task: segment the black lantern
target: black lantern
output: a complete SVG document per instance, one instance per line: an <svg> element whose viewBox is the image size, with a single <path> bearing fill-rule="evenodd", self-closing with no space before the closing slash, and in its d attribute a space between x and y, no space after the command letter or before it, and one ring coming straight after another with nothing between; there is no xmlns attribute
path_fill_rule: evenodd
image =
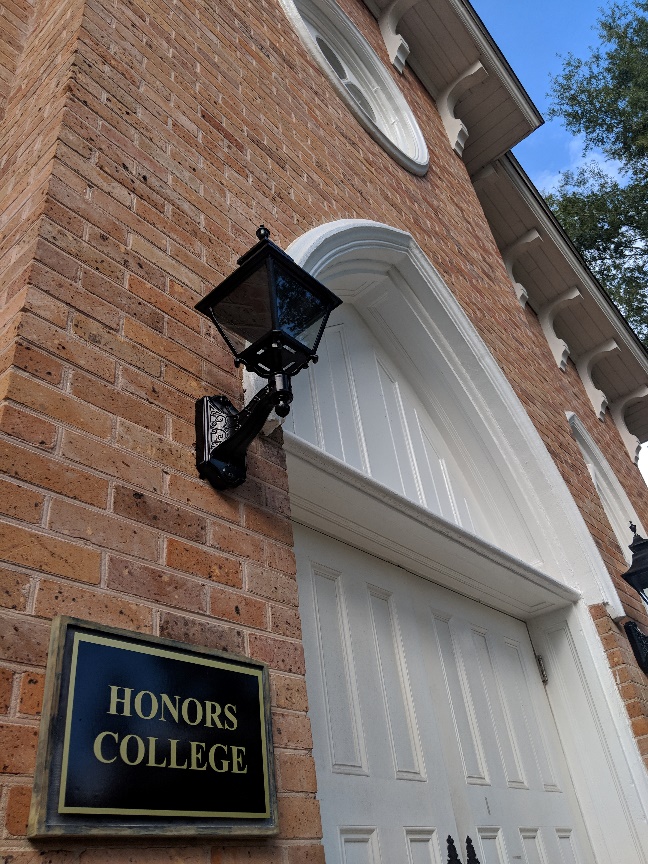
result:
<svg viewBox="0 0 648 864"><path fill-rule="evenodd" d="M245 454L248 446L261 429L273 409L282 418L289 413L292 397L291 378L317 358L316 351L330 314L342 301L293 261L288 255L269 239L269 230L262 225L256 232L259 242L238 260L238 268L194 307L214 323L234 356L236 365L242 364L250 371L267 380L267 384L240 413L225 396L203 397L196 405L197 465L199 473L218 489L239 486L246 477Z"/></svg>
<svg viewBox="0 0 648 864"><path fill-rule="evenodd" d="M629 548L632 553L632 561L631 566L627 572L622 574L622 578L633 588L639 593L644 602L648 603L648 597L645 592L648 587L648 541L636 533L636 525L630 523L630 527L634 535L633 540Z"/></svg>

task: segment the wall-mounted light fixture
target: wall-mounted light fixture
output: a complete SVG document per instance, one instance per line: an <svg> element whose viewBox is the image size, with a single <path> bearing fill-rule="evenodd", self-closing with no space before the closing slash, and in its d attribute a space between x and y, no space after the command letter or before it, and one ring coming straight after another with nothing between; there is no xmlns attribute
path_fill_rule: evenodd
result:
<svg viewBox="0 0 648 864"><path fill-rule="evenodd" d="M343 301L299 266L269 238L270 231L262 225L256 232L259 242L238 260L238 268L194 307L214 323L234 356L236 366L242 364L250 371L267 380L267 385L239 412L225 396L204 397L196 403L196 461L198 472L218 490L240 485L246 478L246 451L274 409L281 418L289 413L292 399L291 378L317 358L316 352L330 313Z"/></svg>
<svg viewBox="0 0 648 864"><path fill-rule="evenodd" d="M633 533L633 541L629 547L632 552L632 562L629 570L621 576L630 586L636 590L644 602L648 604L648 597L646 593L648 586L648 541L636 533L636 525L630 523L630 528ZM648 637L634 620L627 620L623 625L631 647L640 668L648 675Z"/></svg>
<svg viewBox="0 0 648 864"><path fill-rule="evenodd" d="M636 533L636 525L630 523L630 528L633 533L633 540L629 548L632 553L632 562L630 568L621 576L627 583L638 592L644 602L648 604L648 597L645 590L648 589L648 541Z"/></svg>

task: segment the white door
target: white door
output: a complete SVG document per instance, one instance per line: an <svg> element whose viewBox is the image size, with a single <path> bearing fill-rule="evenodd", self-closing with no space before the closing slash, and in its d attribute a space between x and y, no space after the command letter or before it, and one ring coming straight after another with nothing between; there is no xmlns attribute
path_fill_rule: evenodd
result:
<svg viewBox="0 0 648 864"><path fill-rule="evenodd" d="M582 824L525 624L313 531L295 525L301 617L303 623L307 681L327 864L446 864L446 836L452 835L462 858L464 837L471 836L481 864L588 864L593 858Z"/></svg>

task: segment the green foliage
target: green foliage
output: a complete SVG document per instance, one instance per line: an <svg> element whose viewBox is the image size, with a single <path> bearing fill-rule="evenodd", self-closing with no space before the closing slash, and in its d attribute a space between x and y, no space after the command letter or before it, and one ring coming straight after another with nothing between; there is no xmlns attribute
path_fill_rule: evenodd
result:
<svg viewBox="0 0 648 864"><path fill-rule="evenodd" d="M599 44L585 61L569 54L564 63L562 74L553 80L551 116L561 116L569 130L584 136L586 150L596 147L620 163L620 179L612 179L595 161L577 171L563 174L558 189L547 196L547 200L565 229L595 274L601 281L644 343L648 348L648 0L638 0L634 3L613 4L599 19Z"/></svg>

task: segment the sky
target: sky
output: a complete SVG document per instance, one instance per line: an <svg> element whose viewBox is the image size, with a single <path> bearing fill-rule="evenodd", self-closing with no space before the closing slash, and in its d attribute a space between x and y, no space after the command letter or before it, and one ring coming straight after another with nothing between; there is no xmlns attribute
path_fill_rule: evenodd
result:
<svg viewBox="0 0 648 864"><path fill-rule="evenodd" d="M609 7L610 3L591 0L471 0L473 6L544 118L546 123L513 149L514 153L531 179L541 192L547 193L557 185L560 172L574 169L593 158L603 164L601 153L591 152L584 156L580 139L566 130L559 119L547 119L551 77L559 74L562 68L562 59L570 52L583 59L589 55L589 47L597 43L596 21L601 7ZM648 443L640 454L639 466L648 484ZM616 166L609 162L605 169L616 175Z"/></svg>

